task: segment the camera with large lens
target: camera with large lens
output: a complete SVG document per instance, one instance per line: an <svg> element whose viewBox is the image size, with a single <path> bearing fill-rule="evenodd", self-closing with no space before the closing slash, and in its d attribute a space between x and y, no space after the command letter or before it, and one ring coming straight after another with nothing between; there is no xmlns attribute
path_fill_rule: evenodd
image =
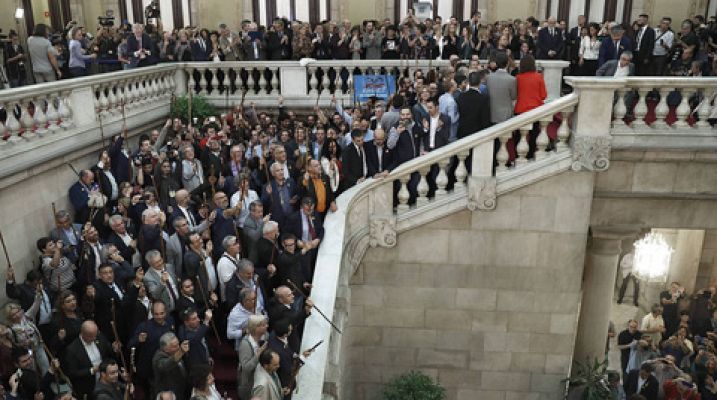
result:
<svg viewBox="0 0 717 400"><path fill-rule="evenodd" d="M160 18L160 8L159 4L157 0L153 0L145 9L145 19Z"/></svg>

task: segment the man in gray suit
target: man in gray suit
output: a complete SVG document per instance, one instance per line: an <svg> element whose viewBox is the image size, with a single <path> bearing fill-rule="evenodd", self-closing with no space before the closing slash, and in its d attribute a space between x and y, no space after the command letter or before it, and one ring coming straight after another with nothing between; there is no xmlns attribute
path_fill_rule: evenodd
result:
<svg viewBox="0 0 717 400"><path fill-rule="evenodd" d="M363 35L362 47L365 53L365 59L370 60L381 59L382 53L381 49L382 41L382 36L380 31L376 31L375 25L375 21L367 21L365 24L365 31Z"/></svg>
<svg viewBox="0 0 717 400"><path fill-rule="evenodd" d="M508 60L505 54L498 54L496 61L497 68L496 72L489 74L487 78L487 85L490 103L491 124L497 124L503 122L509 119L513 116L514 102L517 98L517 88L516 79L506 71Z"/></svg>
<svg viewBox="0 0 717 400"><path fill-rule="evenodd" d="M257 366L254 375L254 384L252 392L253 398L257 398L263 400L281 400L284 394L289 394L283 392L278 376L276 372L279 368L280 364L280 355L271 349L266 349L259 355L259 366Z"/></svg>
<svg viewBox="0 0 717 400"><path fill-rule="evenodd" d="M244 242L245 247L250 249L253 248L262 235L264 223L269 220L270 216L263 216L263 203L258 200L250 203L250 212L245 219L243 228Z"/></svg>
<svg viewBox="0 0 717 400"><path fill-rule="evenodd" d="M174 310L176 301L180 293L177 279L175 275L167 270L165 263L160 252L156 250L151 250L146 253L145 258L150 267L146 272L143 280L148 294L154 299L162 300L167 306L167 313Z"/></svg>
<svg viewBox="0 0 717 400"><path fill-rule="evenodd" d="M62 251L63 255L75 264L78 262L78 251L81 240L82 224L73 223L69 212L64 210L56 211L55 218L56 227L49 232L50 239L54 241L62 240L64 245Z"/></svg>
<svg viewBox="0 0 717 400"><path fill-rule="evenodd" d="M632 62L633 54L629 51L624 51L618 60L610 60L604 63L596 72L596 76L607 77L620 77L635 76L635 67Z"/></svg>
<svg viewBox="0 0 717 400"><path fill-rule="evenodd" d="M177 277L183 277L183 263L184 249L188 241L188 237L190 230L187 219L183 217L176 217L172 223L175 230L175 233L171 235L168 241L166 242L167 268L171 273Z"/></svg>

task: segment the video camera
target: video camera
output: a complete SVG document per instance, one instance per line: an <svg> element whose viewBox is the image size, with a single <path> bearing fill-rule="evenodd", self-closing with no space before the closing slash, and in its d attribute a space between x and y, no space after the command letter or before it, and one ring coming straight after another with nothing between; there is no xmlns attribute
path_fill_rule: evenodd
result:
<svg viewBox="0 0 717 400"><path fill-rule="evenodd" d="M160 18L160 8L159 4L157 0L153 0L145 9L145 19L148 20L154 18Z"/></svg>
<svg viewBox="0 0 717 400"><path fill-rule="evenodd" d="M107 10L105 16L99 16L98 18L99 24L103 27L107 28L108 27L113 27L114 25L115 18L112 10Z"/></svg>

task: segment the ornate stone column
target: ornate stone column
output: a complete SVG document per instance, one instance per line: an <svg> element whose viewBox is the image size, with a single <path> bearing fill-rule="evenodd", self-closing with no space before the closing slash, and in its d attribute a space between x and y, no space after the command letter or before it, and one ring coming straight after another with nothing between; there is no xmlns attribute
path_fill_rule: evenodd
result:
<svg viewBox="0 0 717 400"><path fill-rule="evenodd" d="M629 237L637 237L638 229L619 229L593 228L586 255L582 286L582 297L574 355L574 361L578 362L593 361L595 357L602 361L605 356L605 348L614 292L614 287L621 248L621 241Z"/></svg>

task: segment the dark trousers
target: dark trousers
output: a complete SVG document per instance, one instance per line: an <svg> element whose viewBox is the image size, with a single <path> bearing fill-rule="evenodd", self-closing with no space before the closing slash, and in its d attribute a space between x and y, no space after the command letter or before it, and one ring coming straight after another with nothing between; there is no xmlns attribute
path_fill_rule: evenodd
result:
<svg viewBox="0 0 717 400"><path fill-rule="evenodd" d="M78 77L87 76L88 72L86 68L80 67L72 67L69 69L72 76L73 77Z"/></svg>
<svg viewBox="0 0 717 400"><path fill-rule="evenodd" d="M633 304L638 307L639 284L639 280L630 272L623 280L619 292L618 303L622 303L628 283L632 280L634 289L633 294Z"/></svg>

